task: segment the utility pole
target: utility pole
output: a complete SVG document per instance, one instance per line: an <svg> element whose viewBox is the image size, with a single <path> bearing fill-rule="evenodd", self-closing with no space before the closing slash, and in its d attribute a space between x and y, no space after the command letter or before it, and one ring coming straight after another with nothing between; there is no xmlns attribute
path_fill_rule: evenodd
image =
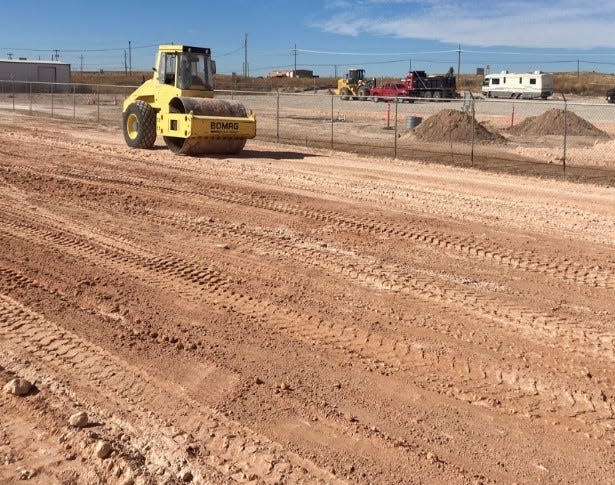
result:
<svg viewBox="0 0 615 485"><path fill-rule="evenodd" d="M336 63L334 66L334 78L336 78L337 80L338 74L338 67Z"/></svg>
<svg viewBox="0 0 615 485"><path fill-rule="evenodd" d="M577 79L579 79L580 75L580 60L577 60Z"/></svg>
<svg viewBox="0 0 615 485"><path fill-rule="evenodd" d="M295 43L294 47L293 52L294 50L294 71L296 74L297 68L297 47Z"/></svg>
<svg viewBox="0 0 615 485"><path fill-rule="evenodd" d="M249 74L248 59L248 35L246 32L244 35L244 68L243 73L244 79L247 79Z"/></svg>
<svg viewBox="0 0 615 485"><path fill-rule="evenodd" d="M409 73L412 73L412 62L410 58L409 63Z"/></svg>
<svg viewBox="0 0 615 485"><path fill-rule="evenodd" d="M131 46L131 41L128 41L128 66L130 74L132 74L132 65Z"/></svg>
<svg viewBox="0 0 615 485"><path fill-rule="evenodd" d="M128 51L124 50L124 62L125 74L127 77L128 73L128 69L127 56L127 52Z"/></svg>
<svg viewBox="0 0 615 485"><path fill-rule="evenodd" d="M457 69L457 77L459 80L460 72L461 52L461 48L459 43L457 51L458 56Z"/></svg>
<svg viewBox="0 0 615 485"><path fill-rule="evenodd" d="M83 61L84 57L82 53L80 56L80 71L83 72Z"/></svg>
<svg viewBox="0 0 615 485"><path fill-rule="evenodd" d="M9 53L11 52L7 53L8 59L11 60L13 59L13 53Z"/></svg>
<svg viewBox="0 0 615 485"><path fill-rule="evenodd" d="M58 49L54 49L54 55L52 56L52 60L58 61L59 59L59 51Z"/></svg>

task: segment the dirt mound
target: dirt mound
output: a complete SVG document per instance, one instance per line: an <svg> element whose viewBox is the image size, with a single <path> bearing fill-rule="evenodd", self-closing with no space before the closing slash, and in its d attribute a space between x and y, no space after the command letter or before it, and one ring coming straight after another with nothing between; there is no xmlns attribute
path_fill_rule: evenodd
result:
<svg viewBox="0 0 615 485"><path fill-rule="evenodd" d="M547 111L541 115L532 117L528 117L522 122L512 127L509 132L518 135L563 135L564 127L564 111L560 109L555 108ZM567 134L574 136L586 136L609 137L606 133L599 129L589 122L572 112L568 111L566 115Z"/></svg>
<svg viewBox="0 0 615 485"><path fill-rule="evenodd" d="M504 138L500 135L489 130L475 119L473 124L471 116L460 111L449 109L445 109L430 117L423 122L414 130L414 134L418 140L435 142L446 141L469 142L472 138L472 125L474 125L474 140L486 142L503 142Z"/></svg>

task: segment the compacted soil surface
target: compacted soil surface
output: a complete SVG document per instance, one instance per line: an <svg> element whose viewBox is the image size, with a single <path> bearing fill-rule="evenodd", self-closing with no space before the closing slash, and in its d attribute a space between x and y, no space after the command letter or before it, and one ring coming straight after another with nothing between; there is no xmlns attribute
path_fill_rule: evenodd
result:
<svg viewBox="0 0 615 485"><path fill-rule="evenodd" d="M34 384L25 396L0 391L0 483L339 483L615 483L615 189L611 188L314 150L250 141L241 155L232 157L180 157L161 146L146 151L127 149L117 129L8 115L0 125L0 388L18 377Z"/></svg>

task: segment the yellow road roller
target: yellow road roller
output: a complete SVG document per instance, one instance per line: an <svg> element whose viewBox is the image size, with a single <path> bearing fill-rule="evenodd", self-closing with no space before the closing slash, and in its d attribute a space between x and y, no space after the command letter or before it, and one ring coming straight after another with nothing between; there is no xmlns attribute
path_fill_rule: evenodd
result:
<svg viewBox="0 0 615 485"><path fill-rule="evenodd" d="M175 153L183 155L218 154L236 154L243 149L247 139L256 137L256 120L254 114L248 114L246 109L240 102L225 100L213 99L214 87L215 62L211 58L211 50L207 48L178 45L160 45L158 51L156 65L152 79L146 81L123 102L122 124L124 137L127 145L133 148L152 149L158 134L162 136L167 146Z"/></svg>

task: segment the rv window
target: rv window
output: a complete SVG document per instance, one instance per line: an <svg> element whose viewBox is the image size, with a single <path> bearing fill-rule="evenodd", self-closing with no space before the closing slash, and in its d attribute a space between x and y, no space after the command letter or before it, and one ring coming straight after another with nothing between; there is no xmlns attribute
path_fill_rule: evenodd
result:
<svg viewBox="0 0 615 485"><path fill-rule="evenodd" d="M498 78L492 78L491 80L491 84L494 85L496 85L500 84L500 79Z"/></svg>
<svg viewBox="0 0 615 485"><path fill-rule="evenodd" d="M534 84L535 86L536 82L536 78L530 78L530 84Z"/></svg>
<svg viewBox="0 0 615 485"><path fill-rule="evenodd" d="M506 83L506 79L504 76L503 81L503 83Z"/></svg>
<svg viewBox="0 0 615 485"><path fill-rule="evenodd" d="M519 83L522 84L522 77L519 78Z"/></svg>

